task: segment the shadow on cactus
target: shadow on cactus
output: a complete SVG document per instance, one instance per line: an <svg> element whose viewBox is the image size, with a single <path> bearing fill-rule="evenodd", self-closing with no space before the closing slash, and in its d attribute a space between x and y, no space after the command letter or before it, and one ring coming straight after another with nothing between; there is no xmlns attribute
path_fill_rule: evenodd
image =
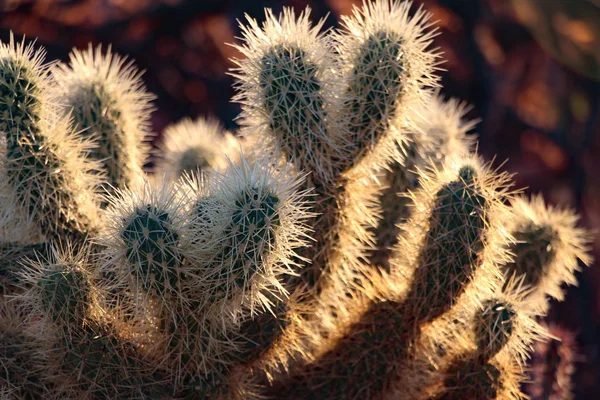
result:
<svg viewBox="0 0 600 400"><path fill-rule="evenodd" d="M297 15L287 7L280 16L267 9L264 24L248 17L236 46L243 58L234 60L237 95L233 99L241 104L240 131L228 133L212 118L184 119L169 128L154 152L158 167L153 171L142 170L149 151L151 99L133 62L102 48L73 51L68 65L43 64L44 51L11 40L0 45L0 246L3 282L0 318L0 394L19 398L126 399L206 398L227 400L272 398L299 399L520 399L527 357L546 332L536 321L549 310L548 297L563 300L563 283L574 285L579 264L590 264L588 232L578 226L576 213L547 206L541 198L516 198L511 175L492 168L473 153L475 138L466 134L476 123L465 119L468 106L454 99L444 100L436 70L442 55L430 47L436 32L429 13L407 0L374 0L342 17L340 29L323 30L324 21L311 22L309 9Z"/></svg>

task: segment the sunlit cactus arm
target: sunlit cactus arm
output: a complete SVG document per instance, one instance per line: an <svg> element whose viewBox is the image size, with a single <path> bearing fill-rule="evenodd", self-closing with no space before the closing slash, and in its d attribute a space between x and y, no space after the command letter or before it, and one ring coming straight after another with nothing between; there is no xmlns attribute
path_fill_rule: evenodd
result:
<svg viewBox="0 0 600 400"><path fill-rule="evenodd" d="M515 255L514 262L508 263L504 269L507 278L524 276L524 283L532 287L528 300L546 311L549 306L549 297L562 301L564 297L563 284L576 285L577 281L575 274L580 268L579 263L590 265L592 261L589 251L590 235L586 230L577 226L579 218L574 212L568 209L561 209L545 204L542 196L535 196L529 199L525 197L517 197L512 202L514 217L509 229L517 241L509 248Z"/></svg>
<svg viewBox="0 0 600 400"><path fill-rule="evenodd" d="M77 133L92 140L96 145L89 157L101 163L106 174L108 183L114 187L119 188L130 186L139 179L149 151L148 140L150 113L152 109L150 102L154 96L146 92L140 73L131 61L111 52L110 45L104 53L100 45L93 50L91 43L86 51L73 50L68 64L62 63L52 70L60 95L62 109L65 114L72 116L73 128Z"/></svg>
<svg viewBox="0 0 600 400"><path fill-rule="evenodd" d="M499 266L509 261L509 254L503 247L512 240L501 226L507 211L503 203L509 193L509 175L492 170L475 156L447 160L443 168L420 174L421 189L411 193L413 208L411 219L403 225L392 266L410 279L411 287L407 296L413 309L407 312L419 323L433 320L448 311L467 286L476 279L479 288L494 288L501 276Z"/></svg>
<svg viewBox="0 0 600 400"><path fill-rule="evenodd" d="M326 348L313 351L316 359L292 369L291 375L277 380L266 394L279 398L323 395L328 398L377 398L387 391L411 354L411 346L417 341L421 327L446 313L472 283L491 289L497 285L500 275L497 262L507 257L503 244L504 236L496 219L501 215L502 203L507 190L506 185L507 175L493 173L476 158L448 161L443 170L423 175L424 183L415 203L421 206L415 210L412 219L412 237L405 240L412 249L405 255L406 247L398 247L398 255L391 273L382 276L374 272L354 282L347 282L339 287L338 300L350 303L358 302L354 310L341 306L336 309L336 301L324 301L325 308L316 312L337 319L346 313L356 313L345 326L340 326L341 333L322 331L323 342ZM349 285L356 285L360 292L349 298ZM327 287L322 293L333 295ZM408 287L399 283L407 280Z"/></svg>
<svg viewBox="0 0 600 400"><path fill-rule="evenodd" d="M522 280L510 280L503 291L500 283L493 292L482 292L473 284L471 294L460 298L458 304L442 317L426 329L422 346L437 355L434 368L429 371L422 395L417 398L454 399L510 399L523 397L520 387L525 378L523 373L526 361L530 355L533 343L545 339L546 335L545 331L536 321L539 312L527 301L528 289L523 286ZM401 388L401 393L409 393L409 389Z"/></svg>
<svg viewBox="0 0 600 400"><path fill-rule="evenodd" d="M316 245L300 254L313 261L311 267L304 269L303 280L314 286L324 270L334 270L344 263L352 271L370 245L371 238L366 229L375 222L377 187L370 183L371 167L393 157L401 157L395 144L402 139L389 133L401 112L401 103L408 107L411 99L416 102L424 96L426 86L437 82L433 75L436 54L425 50L431 40L431 33L426 33L428 15L420 11L413 19L408 15L409 3L378 1L371 6L367 4L352 17L345 20L346 30L333 36L333 43L318 34L319 26L310 29L305 14L293 24L294 13L287 12L277 21L270 13L262 31L255 22L243 28L246 44L239 48L249 59L240 63L238 101L242 102L245 112L242 119L250 130L263 133L273 141L273 148L281 150L298 170L310 173L307 183L316 187L315 211L319 216L314 224ZM340 62L333 62L331 54L340 54ZM292 57L288 53L295 48L303 49ZM400 54L415 57L412 61L401 58ZM362 169L356 167L367 158ZM375 25L364 21L376 19ZM261 115L260 122L251 116Z"/></svg>
<svg viewBox="0 0 600 400"><path fill-rule="evenodd" d="M429 49L436 32L429 20L432 15L420 8L413 16L408 15L412 5L412 1L378 0L373 2L364 2L362 8L354 8L353 16L342 16L342 30L334 35L336 47L340 60L341 74L345 85L342 108L335 110L342 115L338 117L345 127L351 146L349 153L341 162L346 164L339 170L345 170L355 165L387 136L391 136L387 146L395 146L393 135L389 135L389 128L398 124L408 111L426 98L427 94L426 89L436 85L438 78L434 75L435 67L439 54Z"/></svg>
<svg viewBox="0 0 600 400"><path fill-rule="evenodd" d="M336 172L332 165L347 145L336 122L330 115L330 111L336 108L338 86L333 73L335 66L329 39L321 31L323 20L312 26L309 19L310 11L306 10L297 17L293 11L286 8L281 16L275 17L270 10L266 9L266 20L261 27L256 20L247 17L248 25L241 25L243 43L235 47L247 58L233 61L239 66L233 73L237 80L238 93L233 100L242 103L241 123L244 127L242 131L245 136L259 136L264 150L283 153L288 162L293 162L298 170L311 173L310 180L322 185L331 184L335 179Z"/></svg>
<svg viewBox="0 0 600 400"><path fill-rule="evenodd" d="M227 132L221 124L215 118L200 118L193 120L186 118L166 128L161 142L156 153L157 160L156 173L165 174L173 179L177 179L185 173L192 173L199 171L224 170L228 165L228 158L235 163L239 157L240 143L231 133Z"/></svg>
<svg viewBox="0 0 600 400"><path fill-rule="evenodd" d="M11 37L10 43L0 43L0 106L3 110L0 116L0 130L3 134L2 147L2 166L9 181L1 187L10 192L2 196L15 196L30 217L48 237L60 237L78 240L97 229L98 220L97 201L94 189L99 184L99 177L91 172L97 165L86 160L85 156L90 147L90 143L80 139L70 130L68 119L57 116L56 100L50 91L51 87L48 66L43 64L44 52L17 42Z"/></svg>
<svg viewBox="0 0 600 400"><path fill-rule="evenodd" d="M137 300L140 304L160 298L160 307L169 309L179 302L189 304L192 300L187 290L186 284L194 275L197 268L189 263L187 259L194 253L191 238L193 234L191 225L187 215L186 197L181 193L164 177L158 177L151 181L148 177L141 183L131 188L117 189L113 195L107 198L110 204L103 213L106 223L103 230L93 241L103 249L104 269L111 270L116 280L139 296Z"/></svg>
<svg viewBox="0 0 600 400"><path fill-rule="evenodd" d="M379 196L382 212L376 228L376 247L371 254L371 261L374 265L389 270L389 258L396 243L399 230L397 224L405 222L410 217L411 201L408 195L408 190L415 190L420 186L416 168L425 170L430 163L439 168L445 160L455 157L465 157L473 147L474 137L467 134L477 122L464 119L469 108L466 104L455 99L445 100L438 90L420 105L406 110L403 123L399 128L406 141L404 152L404 160L401 164L395 159L390 160L380 173L379 178L385 188Z"/></svg>
<svg viewBox="0 0 600 400"><path fill-rule="evenodd" d="M312 216L308 209L308 192L299 189L304 178L293 174L289 169L278 171L271 168L268 159L250 166L243 158L238 165L231 165L224 173L212 175L208 183L211 188L210 199L201 196L196 203L197 219L200 224L206 224L207 220L214 226L209 232L214 237L202 243L215 251L213 256L202 263L203 273L202 291L208 296L210 308L221 314L219 318L230 319L243 314L252 315L268 309L272 306L272 295L276 298L286 294L281 282L285 275L294 274L298 266L295 249L308 244L308 227L305 221Z"/></svg>

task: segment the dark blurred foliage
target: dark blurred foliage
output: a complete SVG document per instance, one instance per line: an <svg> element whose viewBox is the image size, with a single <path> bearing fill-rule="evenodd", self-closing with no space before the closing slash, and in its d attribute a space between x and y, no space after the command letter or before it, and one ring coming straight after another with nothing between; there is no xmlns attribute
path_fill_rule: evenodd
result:
<svg viewBox="0 0 600 400"><path fill-rule="evenodd" d="M445 94L468 100L473 106L470 116L482 120L476 128L480 139L479 150L488 160L494 157L497 165L508 158L503 167L517 174L517 184L533 193L542 192L551 203L570 205L582 213L584 225L596 229L595 257L600 256L600 0L417 0L433 13L441 33L435 41L445 55L443 82ZM261 20L264 6L279 11L285 5L301 10L309 4L314 18L327 17L327 26L337 26L336 16L350 12L353 0L289 0L285 1L235 0L0 0L0 40L8 40L10 30L29 39L38 38L38 43L46 47L49 59L66 59L71 47L85 48L90 43L112 44L114 51L128 55L143 69L149 90L157 95L156 108L152 121L156 132L184 116L216 115L232 130L240 107L228 101L233 94L232 78L226 73L233 65L228 58L240 56L231 44L239 34L237 20L244 19L244 12ZM600 399L600 270L595 265L579 274L579 288L570 288L565 302L555 304L548 318L578 332L577 342L581 357L575 377L575 392L578 399Z"/></svg>

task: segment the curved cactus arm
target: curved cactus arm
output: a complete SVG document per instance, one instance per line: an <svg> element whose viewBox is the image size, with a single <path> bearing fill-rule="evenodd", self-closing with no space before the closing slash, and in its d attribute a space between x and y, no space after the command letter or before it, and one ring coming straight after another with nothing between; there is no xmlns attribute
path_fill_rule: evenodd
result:
<svg viewBox="0 0 600 400"><path fill-rule="evenodd" d="M410 251L415 251L414 255L402 253L406 248L399 247L392 271L382 277L373 272L356 281L340 285L337 298L356 305L355 311L345 306L335 307L335 301L325 300L316 313L324 318L347 319L346 323L329 325L338 328L340 332L323 332L323 346L314 340L316 348L310 351L315 359L292 368L290 374L275 381L266 394L277 398L321 396L329 398L374 398L383 394L389 389L409 358L424 326L446 313L469 286L475 284L492 289L498 284L500 273L496 261L507 257L501 240L503 235L497 220L506 189L506 175L492 173L476 157L447 162L444 170L422 175L426 185L418 195L420 208L415 210L411 222L417 229L412 230ZM348 285L356 286L361 291L353 296L354 291ZM333 296L328 287L320 294ZM408 287L398 283L408 278ZM487 247L499 247L495 251Z"/></svg>
<svg viewBox="0 0 600 400"><path fill-rule="evenodd" d="M97 145L88 156L92 159L100 162L107 176L108 183L113 187L122 188L130 186L138 181L149 152L148 139L150 114L152 110L150 103L154 96L146 92L141 77L141 72L130 61L112 52L110 47L103 53L101 45L93 49L90 43L87 51L73 50L68 64L64 63L58 64L52 71L61 99L62 109L65 115L71 115L74 130L84 137L91 139Z"/></svg>
<svg viewBox="0 0 600 400"><path fill-rule="evenodd" d="M425 170L431 164L440 169L446 159L465 157L474 146L474 136L466 134L474 127L476 121L465 119L469 108L466 103L453 99L445 100L437 89L424 103L406 110L404 117L406 121L398 128L407 142L402 150L405 154L402 164L393 158L379 173L379 179L384 188L379 196L382 213L375 229L376 248L372 251L370 258L373 265L389 270L389 259L397 242L397 236L400 230L397 224L406 222L410 217L411 201L407 191L419 188L418 169Z"/></svg>
<svg viewBox="0 0 600 400"><path fill-rule="evenodd" d="M0 120L0 128L3 137L0 149L2 153L1 167L8 181L2 184L2 190L9 191L3 196L13 196L18 200L31 220L35 222L48 237L60 237L78 240L97 229L99 220L96 195L93 189L100 183L100 177L90 171L99 169L97 164L86 160L85 156L92 144L78 138L70 129L68 120L58 116L56 93L51 92L51 83L47 65L43 64L44 52L24 43L16 43L12 35L10 42L0 44L0 106L3 110Z"/></svg>
<svg viewBox="0 0 600 400"><path fill-rule="evenodd" d="M309 19L310 9L302 13L296 18L294 11L286 8L281 16L275 17L270 10L266 10L266 20L261 27L256 20L247 17L248 25L241 27L244 43L235 47L247 58L233 61L239 66L232 75L238 79L237 86L239 92L233 100L242 103L241 123L243 136L261 136L261 146L276 153L282 152L288 162L292 162L298 170L311 173L310 179L321 185L331 184L335 179L334 163L348 144L342 138L342 134L337 123L329 113L337 107L338 87L333 71L337 68L332 57L332 49L326 36L320 32L324 20L312 27Z"/></svg>
<svg viewBox="0 0 600 400"><path fill-rule="evenodd" d="M352 16L342 16L343 30L334 34L334 41L339 59L340 72L344 86L342 94L343 102L337 117L343 124L351 146L339 169L343 171L357 165L359 161L384 141L387 146L396 147L394 136L389 129L398 125L400 120L414 106L427 99L427 89L436 86L438 78L434 73L439 54L429 49L436 32L429 21L431 14L419 8L413 16L408 15L412 5L412 1L401 1L380 0L372 2L364 2L361 8L355 7ZM385 165L385 160L379 160Z"/></svg>
<svg viewBox="0 0 600 400"><path fill-rule="evenodd" d="M424 391L434 398L495 398L490 395L496 392L519 394L520 390L506 390L510 387L519 389L519 384L524 378L521 373L515 375L514 372L523 370L532 350L534 342L546 340L547 333L544 328L536 322L538 311L527 299L529 289L523 285L522 279L509 281L504 291L501 282L493 292L480 291L476 284L471 286L469 294L462 297L452 309L426 329L420 345L436 354L434 367L425 373L427 384Z"/></svg>
<svg viewBox="0 0 600 400"><path fill-rule="evenodd" d="M399 236L399 242L391 267L410 279L411 285L407 297L413 310L406 311L415 317L416 324L435 319L448 311L467 286L475 280L481 288L493 289L501 277L499 265L509 260L509 254L503 247L512 240L502 227L502 218L506 216L506 207L503 203L509 191L509 175L505 173L496 173L474 156L461 159L448 160L441 170L433 169L420 175L421 189L410 194L414 205L411 219L405 223Z"/></svg>
<svg viewBox="0 0 600 400"><path fill-rule="evenodd" d="M187 217L186 197L164 176L151 181L148 177L142 184L130 189L117 189L114 195L108 197L109 205L103 214L106 222L104 229L94 240L103 250L104 269L111 271L114 278L124 288L128 288L139 297L135 300L140 304L140 309L144 310L146 302L159 299L157 307L168 310L173 309L180 304L186 304L190 306L196 302L194 292L190 288L198 278L198 267L188 261L194 256L194 248L191 240L194 228Z"/></svg>

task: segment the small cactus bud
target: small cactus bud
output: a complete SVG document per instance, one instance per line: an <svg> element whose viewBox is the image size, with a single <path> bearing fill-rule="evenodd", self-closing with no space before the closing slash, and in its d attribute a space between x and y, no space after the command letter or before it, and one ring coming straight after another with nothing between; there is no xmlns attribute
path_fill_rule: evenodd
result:
<svg viewBox="0 0 600 400"><path fill-rule="evenodd" d="M21 290L15 295L28 311L35 315L42 315L67 334L82 327L87 320L90 308L98 307L98 289L91 284L92 273L89 269L90 263L90 246L77 247L67 244L52 246L48 255L22 261L22 269L18 272Z"/></svg>
<svg viewBox="0 0 600 400"><path fill-rule="evenodd" d="M157 153L158 161L156 171L160 174L165 174L173 179L177 179L185 173L192 173L199 171L224 170L228 165L228 158L235 163L238 158L240 145L234 136L225 130L217 120L209 118L200 118L194 121L188 118L168 127L164 133L162 142L159 146Z"/></svg>
<svg viewBox="0 0 600 400"><path fill-rule="evenodd" d="M476 316L477 320L474 323L476 345L481 354L487 359L500 351L506 344L513 334L516 312L512 304L496 299L488 300L482 305L482 309Z"/></svg>

